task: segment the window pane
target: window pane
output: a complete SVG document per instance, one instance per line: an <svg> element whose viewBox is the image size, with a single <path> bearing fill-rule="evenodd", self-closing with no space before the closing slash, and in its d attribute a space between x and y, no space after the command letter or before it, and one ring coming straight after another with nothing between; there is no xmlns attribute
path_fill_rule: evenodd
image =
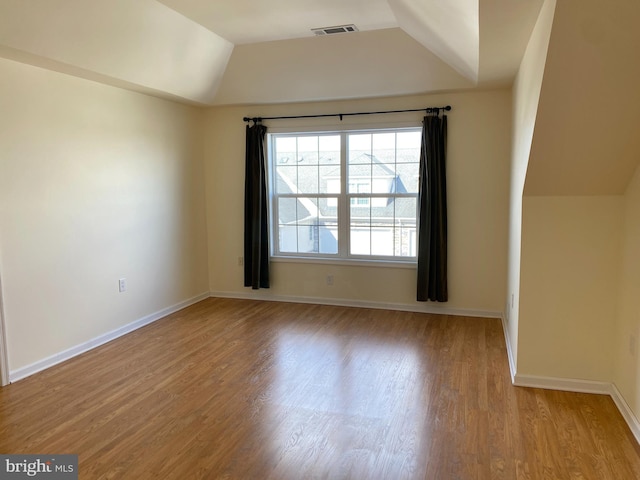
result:
<svg viewBox="0 0 640 480"><path fill-rule="evenodd" d="M297 166L287 166L278 165L276 168L276 189L277 193L282 194L296 193L297 187Z"/></svg>
<svg viewBox="0 0 640 480"><path fill-rule="evenodd" d="M397 140L396 163L419 163L420 156L421 134L420 132L403 132L397 134Z"/></svg>
<svg viewBox="0 0 640 480"><path fill-rule="evenodd" d="M307 137L298 137L298 152L297 163L307 165L316 165L318 162L318 136L309 136Z"/></svg>
<svg viewBox="0 0 640 480"><path fill-rule="evenodd" d="M341 187L340 174L340 170L339 166L319 166L319 193L328 194L336 194L340 193Z"/></svg>
<svg viewBox="0 0 640 480"><path fill-rule="evenodd" d="M395 143L396 133L381 133L373 135L373 161L377 163L393 165L395 162Z"/></svg>
<svg viewBox="0 0 640 480"><path fill-rule="evenodd" d="M299 197L297 200L297 223L314 224L318 224L318 215L317 198Z"/></svg>
<svg viewBox="0 0 640 480"><path fill-rule="evenodd" d="M296 149L296 137L276 137L275 141L276 163L278 165L284 164L295 165Z"/></svg>
<svg viewBox="0 0 640 480"><path fill-rule="evenodd" d="M395 172L393 166L383 165L372 165L371 193L395 193L394 190L395 187L394 182Z"/></svg>
<svg viewBox="0 0 640 480"><path fill-rule="evenodd" d="M417 206L417 200L414 196L413 198L399 198L395 200L395 220L396 230L395 234L396 240L395 255L404 257L409 256L416 256L416 228Z"/></svg>
<svg viewBox="0 0 640 480"><path fill-rule="evenodd" d="M371 151L372 134L348 134L349 150L358 150Z"/></svg>
<svg viewBox="0 0 640 480"><path fill-rule="evenodd" d="M352 226L350 230L350 255L368 255L371 253L370 246L371 245L370 228L366 227L356 227Z"/></svg>
<svg viewBox="0 0 640 480"><path fill-rule="evenodd" d="M323 221L329 221L337 223L337 217L338 197L325 197L318 199L319 219Z"/></svg>
<svg viewBox="0 0 640 480"><path fill-rule="evenodd" d="M371 163L371 150L372 134L350 134L348 137L348 164Z"/></svg>
<svg viewBox="0 0 640 480"><path fill-rule="evenodd" d="M377 133L372 135L373 146L374 150L378 149L389 150L395 150L396 134L392 132L386 132L384 133Z"/></svg>
<svg viewBox="0 0 640 480"><path fill-rule="evenodd" d="M348 193L371 193L371 164L357 164L353 165L349 165L348 174Z"/></svg>
<svg viewBox="0 0 640 480"><path fill-rule="evenodd" d="M297 191L294 193L318 193L318 185L319 181L318 174L318 166L298 166L298 176Z"/></svg>
<svg viewBox="0 0 640 480"><path fill-rule="evenodd" d="M395 248L395 256L402 257L416 257L416 249L417 231L415 225L409 226L402 225L398 227L397 226L395 234L397 238Z"/></svg>
<svg viewBox="0 0 640 480"><path fill-rule="evenodd" d="M371 215L370 198L352 198L350 206L350 254L357 255L369 255L371 252ZM367 204L357 202L361 200L365 201Z"/></svg>
<svg viewBox="0 0 640 480"><path fill-rule="evenodd" d="M297 219L296 209L296 205L297 201L295 198L279 198L277 207L278 211L278 224L283 225L295 223Z"/></svg>
<svg viewBox="0 0 640 480"><path fill-rule="evenodd" d="M414 228L416 224L417 210L417 197L411 197L409 198L397 198L394 200L395 206L395 218L400 222L413 225Z"/></svg>
<svg viewBox="0 0 640 480"><path fill-rule="evenodd" d="M397 133L397 150L410 149L414 149L419 150L421 145L421 131L418 130L414 131L405 131Z"/></svg>
<svg viewBox="0 0 640 480"><path fill-rule="evenodd" d="M371 255L389 256L393 256L394 252L394 229L391 227L371 227Z"/></svg>
<svg viewBox="0 0 640 480"><path fill-rule="evenodd" d="M330 254L338 254L338 227L337 222L323 222L319 227L319 253Z"/></svg>
<svg viewBox="0 0 640 480"><path fill-rule="evenodd" d="M279 225L279 236L278 241L279 251L285 253L294 253L298 252L297 247L297 230L295 225Z"/></svg>
<svg viewBox="0 0 640 480"><path fill-rule="evenodd" d="M317 250L316 235L317 227L312 225L299 225L297 229L298 241L298 253L311 253L316 252L317 254L318 248Z"/></svg>
<svg viewBox="0 0 640 480"><path fill-rule="evenodd" d="M352 226L365 224L366 225L370 225L371 212L370 201L370 197L351 197L350 208L350 221ZM358 200L363 200L363 202L358 203Z"/></svg>
<svg viewBox="0 0 640 480"><path fill-rule="evenodd" d="M325 135L319 137L319 163L323 164L340 165L341 139L340 135Z"/></svg>
<svg viewBox="0 0 640 480"><path fill-rule="evenodd" d="M356 255L393 256L415 256L416 241L416 198L370 197L352 197L352 200L364 200L369 204L365 209L363 205L358 205L352 202L350 210L351 214L350 235L350 253Z"/></svg>
<svg viewBox="0 0 640 480"><path fill-rule="evenodd" d="M419 171L419 163L413 163L411 164L398 164L397 163L395 193L418 193Z"/></svg>

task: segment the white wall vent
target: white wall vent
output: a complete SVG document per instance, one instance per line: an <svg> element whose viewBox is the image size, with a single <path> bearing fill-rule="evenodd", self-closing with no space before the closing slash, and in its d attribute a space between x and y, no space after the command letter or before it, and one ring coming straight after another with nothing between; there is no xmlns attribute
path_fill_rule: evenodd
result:
<svg viewBox="0 0 640 480"><path fill-rule="evenodd" d="M314 28L310 30L317 36L345 33L357 32L358 28L352 24L347 25L335 26L330 27Z"/></svg>

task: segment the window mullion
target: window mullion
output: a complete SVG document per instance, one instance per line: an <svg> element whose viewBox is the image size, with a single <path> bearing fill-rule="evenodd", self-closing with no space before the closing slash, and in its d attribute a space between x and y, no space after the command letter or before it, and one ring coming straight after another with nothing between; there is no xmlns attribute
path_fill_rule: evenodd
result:
<svg viewBox="0 0 640 480"><path fill-rule="evenodd" d="M348 196L347 166L347 153L348 149L347 142L347 134L343 131L340 136L341 137L340 168L340 176L341 180L340 193L338 204L338 251L340 257L348 257L349 234L349 227L350 217Z"/></svg>
<svg viewBox="0 0 640 480"><path fill-rule="evenodd" d="M267 180L269 188L269 193L268 197L269 207L268 211L271 216L269 220L270 225L279 224L279 216L277 202L277 198L275 194L276 182L275 183L276 171L275 150L275 146L271 136L267 135L267 143L269 155L268 160L268 176ZM271 254L279 254L280 252L278 237L279 229L279 225L277 225L276 229L270 227L270 246Z"/></svg>

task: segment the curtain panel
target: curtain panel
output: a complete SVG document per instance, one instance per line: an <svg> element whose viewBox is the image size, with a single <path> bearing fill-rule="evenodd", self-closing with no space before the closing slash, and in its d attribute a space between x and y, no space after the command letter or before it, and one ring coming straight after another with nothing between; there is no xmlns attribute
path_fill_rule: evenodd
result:
<svg viewBox="0 0 640 480"><path fill-rule="evenodd" d="M447 215L446 192L446 159L447 119L446 114L439 118L438 114L424 117L422 135L420 162L419 197L417 271L417 301L448 302L447 269Z"/></svg>
<svg viewBox="0 0 640 480"><path fill-rule="evenodd" d="M254 289L269 288L269 238L268 215L266 161L264 144L267 128L258 122L252 126L246 125L246 159L245 182L245 218L244 241L244 286Z"/></svg>

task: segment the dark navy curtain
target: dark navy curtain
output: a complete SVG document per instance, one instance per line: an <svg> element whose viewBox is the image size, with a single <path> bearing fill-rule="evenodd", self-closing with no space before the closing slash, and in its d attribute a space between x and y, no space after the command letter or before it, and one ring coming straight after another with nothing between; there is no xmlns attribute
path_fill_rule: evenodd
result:
<svg viewBox="0 0 640 480"><path fill-rule="evenodd" d="M244 285L253 289L269 288L269 240L266 167L264 143L267 128L258 122L253 125L246 127L246 159L245 182L245 220L244 243Z"/></svg>
<svg viewBox="0 0 640 480"><path fill-rule="evenodd" d="M420 163L418 232L417 273L417 301L448 301L447 272L447 215L446 192L446 160L447 118L444 114L441 118L437 114L425 116L423 123Z"/></svg>

